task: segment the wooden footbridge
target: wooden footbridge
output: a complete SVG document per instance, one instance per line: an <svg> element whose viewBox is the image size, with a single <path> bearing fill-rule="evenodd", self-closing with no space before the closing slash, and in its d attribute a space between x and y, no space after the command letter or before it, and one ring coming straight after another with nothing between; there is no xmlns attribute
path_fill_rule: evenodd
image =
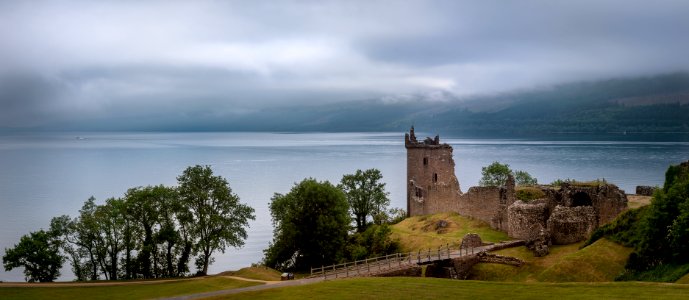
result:
<svg viewBox="0 0 689 300"><path fill-rule="evenodd" d="M523 245L523 241L510 241L476 247L458 247L454 248L449 245L443 246L436 249L430 249L423 251L389 254L389 255L333 265L311 268L311 278L317 277L321 277L325 279L331 279L353 277L374 276L380 274L426 264L431 264L438 261L451 259L491 251Z"/></svg>

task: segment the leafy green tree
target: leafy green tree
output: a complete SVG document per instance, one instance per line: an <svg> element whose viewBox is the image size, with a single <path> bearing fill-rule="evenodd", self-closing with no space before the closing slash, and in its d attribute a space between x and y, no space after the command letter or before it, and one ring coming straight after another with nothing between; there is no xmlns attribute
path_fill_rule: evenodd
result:
<svg viewBox="0 0 689 300"><path fill-rule="evenodd" d="M25 279L29 282L53 282L60 274L60 269L64 261L64 257L60 255L59 244L59 238L50 233L43 230L38 231L22 236L19 243L12 248L6 249L3 258L3 263L5 271L9 271L15 268L22 267L24 268Z"/></svg>
<svg viewBox="0 0 689 300"><path fill-rule="evenodd" d="M97 206L94 197L90 197L84 204L79 212L81 212L73 227L76 237L76 242L78 246L83 248L88 255L88 263L91 268L90 272L91 280L97 280L99 275L98 269L101 259L101 253L99 250L103 242L100 234L98 221L95 215Z"/></svg>
<svg viewBox="0 0 689 300"><path fill-rule="evenodd" d="M199 254L198 260L199 274L206 276L213 251L224 251L227 246L242 247L247 236L245 227L249 226L247 221L255 219L254 209L239 202L239 197L233 193L226 179L220 176L214 176L210 166L197 166L187 168L177 179L179 184L178 189L182 206L192 218L189 229L191 234L196 240L196 248Z"/></svg>
<svg viewBox="0 0 689 300"><path fill-rule="evenodd" d="M510 175L514 176L516 185L537 185L537 179L531 176L528 172L519 170L515 171L511 170L508 164L502 164L496 161L488 166L482 168L482 177L479 182L479 185L484 186L504 186L506 183Z"/></svg>
<svg viewBox="0 0 689 300"><path fill-rule="evenodd" d="M482 186L502 186L506 184L508 178L512 173L511 169L510 169L508 164L502 164L496 161L486 167L482 167L482 177L478 183Z"/></svg>
<svg viewBox="0 0 689 300"><path fill-rule="evenodd" d="M532 186L537 184L537 179L531 176L528 172L520 170L518 170L514 172L514 176L516 185L525 186Z"/></svg>
<svg viewBox="0 0 689 300"><path fill-rule="evenodd" d="M398 252L400 251L401 247L398 241L392 239L391 234L392 232L388 224L379 225L375 224L370 226L364 232L357 232L349 236L349 241L347 247L347 252L348 260L359 260L372 257L377 257Z"/></svg>
<svg viewBox="0 0 689 300"><path fill-rule="evenodd" d="M124 245L124 233L126 217L126 204L123 199L109 198L104 205L97 206L95 214L99 224L104 244L103 244L107 258L106 259L106 269L110 280L117 280L118 276L119 254L123 251Z"/></svg>
<svg viewBox="0 0 689 300"><path fill-rule="evenodd" d="M157 261L156 255L157 251L157 246L156 239L161 221L162 211L168 210L167 206L174 206L177 200L177 194L175 189L161 185L156 186L150 186L133 188L128 190L125 196L127 203L127 211L138 227L143 234L140 244L140 250L138 254L138 262L142 276L145 278L152 278L157 277L156 269Z"/></svg>
<svg viewBox="0 0 689 300"><path fill-rule="evenodd" d="M344 175L338 187L343 190L348 201L351 212L354 216L358 232L363 232L366 228L368 224L368 217L372 218L376 215L384 212L390 202L388 197L389 193L385 191L385 183L380 182L382 175L380 171L376 169L369 169L365 171L358 170L353 174Z"/></svg>
<svg viewBox="0 0 689 300"><path fill-rule="evenodd" d="M63 216L51 218L50 229L51 234L60 240L59 243L60 247L66 255L70 262L72 269L77 281L85 281L89 279L90 275L89 267L87 259L88 255L85 249L79 245L78 238L76 234L76 228L78 220L72 219L67 215L61 215Z"/></svg>
<svg viewBox="0 0 689 300"><path fill-rule="evenodd" d="M645 269L659 264L671 262L688 262L689 260L686 256L688 250L689 232L689 162L669 167L666 173L666 179L663 189L657 191L654 195L641 232L641 242L637 245L635 259L628 266L634 269Z"/></svg>
<svg viewBox="0 0 689 300"><path fill-rule="evenodd" d="M270 208L274 229L274 239L265 251L264 263L282 270L286 269L307 270L310 266L325 265L338 261L344 257L344 253L350 221L348 204L344 194L341 190L327 181L319 182L314 179L308 178L297 184L285 195L276 193L271 199Z"/></svg>

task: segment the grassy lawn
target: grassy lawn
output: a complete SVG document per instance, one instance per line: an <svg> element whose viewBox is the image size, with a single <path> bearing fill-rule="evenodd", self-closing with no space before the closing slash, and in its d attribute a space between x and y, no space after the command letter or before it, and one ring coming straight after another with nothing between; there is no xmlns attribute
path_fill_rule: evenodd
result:
<svg viewBox="0 0 689 300"><path fill-rule="evenodd" d="M247 267L241 269L237 271L232 271L224 272L217 275L235 276L245 278L258 280L271 281L280 281L281 273L278 271L271 268L263 267Z"/></svg>
<svg viewBox="0 0 689 300"><path fill-rule="evenodd" d="M506 233L491 229L489 225L481 221L461 216L456 213L443 213L434 215L418 216L408 218L401 222L392 226L392 237L399 240L404 251L414 251L435 248L448 244L457 246L461 243L461 239L468 233L478 233L484 241L493 242L497 242L509 239ZM445 227L437 227L441 221L445 221Z"/></svg>
<svg viewBox="0 0 689 300"><path fill-rule="evenodd" d="M512 248L496 251L497 254L516 257L523 260L527 263L521 267L517 267L497 264L477 264L472 270L470 279L500 281L533 282L537 281L548 282L600 282L611 281L622 272L631 249L602 238L586 248L579 250L581 243L559 246L552 246L550 254L544 257L534 257L531 251L523 247Z"/></svg>
<svg viewBox="0 0 689 300"><path fill-rule="evenodd" d="M649 205L652 197L650 196L631 195L627 195L628 201L628 207L631 209L637 208L643 206Z"/></svg>
<svg viewBox="0 0 689 300"><path fill-rule="evenodd" d="M689 294L689 285L627 282L600 283L519 283L470 281L464 281L445 279L395 277L397 278L362 278L330 281L308 285L249 292L221 297L210 298L213 299L311 299L317 298L330 299L485 299L551 299L555 298L559 300L566 299L686 299Z"/></svg>
<svg viewBox="0 0 689 300"><path fill-rule="evenodd" d="M0 287L0 299L66 299L70 300L79 299L148 299L205 292L224 289L230 289L258 285L262 283L244 281L221 277L208 277L201 279L194 279L179 281L170 281L158 283L140 284L135 283L112 286L106 286L52 287Z"/></svg>

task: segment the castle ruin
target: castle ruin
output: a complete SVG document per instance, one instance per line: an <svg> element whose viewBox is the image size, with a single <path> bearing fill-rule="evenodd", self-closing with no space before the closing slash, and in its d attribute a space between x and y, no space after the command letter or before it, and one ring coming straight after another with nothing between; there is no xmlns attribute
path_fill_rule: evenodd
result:
<svg viewBox="0 0 689 300"><path fill-rule="evenodd" d="M544 192L544 197L527 203L516 199L514 178L510 176L504 187L470 187L466 193L462 193L454 169L453 150L450 145L440 142L439 136L418 141L413 128L405 136L405 147L407 151L407 215L412 216L450 212L456 212L461 215L485 221L494 229L507 232L510 237L526 240L533 240L547 235L548 243L563 244L573 243L587 239L596 228L610 221L627 208L627 199L624 192L612 184L584 185L563 184L559 187L545 186L536 186Z"/></svg>

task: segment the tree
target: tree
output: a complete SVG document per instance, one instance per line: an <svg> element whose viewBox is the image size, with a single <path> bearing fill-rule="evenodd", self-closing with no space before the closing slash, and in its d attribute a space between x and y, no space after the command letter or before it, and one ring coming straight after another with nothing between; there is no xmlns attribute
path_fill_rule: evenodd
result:
<svg viewBox="0 0 689 300"><path fill-rule="evenodd" d="M29 282L53 282L60 274L60 269L65 258L59 254L59 238L43 230L38 231L22 236L19 243L12 248L6 249L3 258L3 264L6 272L18 267L24 267L25 279Z"/></svg>
<svg viewBox="0 0 689 300"><path fill-rule="evenodd" d="M514 172L514 176L516 185L525 186L532 186L537 184L537 179L531 176L528 172L520 170L518 170Z"/></svg>
<svg viewBox="0 0 689 300"><path fill-rule="evenodd" d="M351 212L354 216L358 232L363 232L366 228L368 224L367 217L373 217L379 213L384 212L390 201L388 197L389 193L385 191L385 183L380 182L382 175L380 171L376 169L369 169L365 171L357 170L355 174L350 174L344 175L338 187L343 190L348 201Z"/></svg>
<svg viewBox="0 0 689 300"><path fill-rule="evenodd" d="M105 205L97 206L95 213L103 240L103 246L107 257L105 263L108 276L110 280L117 280L118 276L118 271L119 255L122 251L124 246L124 233L126 217L126 210L125 201L121 199L110 198L106 200Z"/></svg>
<svg viewBox="0 0 689 300"><path fill-rule="evenodd" d="M158 227L161 220L162 211L167 210L167 206L174 206L177 199L177 192L172 188L166 187L162 185L150 186L133 188L128 190L125 196L127 203L128 213L136 223L143 235L140 241L141 246L138 255L138 262L140 267L140 271L144 278L151 278L156 277L156 268L157 262L156 258L157 248L156 239Z"/></svg>
<svg viewBox="0 0 689 300"><path fill-rule="evenodd" d="M486 167L482 167L482 177L479 182L479 185L484 186L504 186L508 178L512 173L511 169L510 169L508 164L502 164L496 161Z"/></svg>
<svg viewBox="0 0 689 300"><path fill-rule="evenodd" d="M496 161L488 166L482 168L482 177L478 184L482 186L503 186L506 184L507 180L510 175L514 176L516 185L533 185L537 184L537 179L531 176L528 172L519 170L515 171L511 170L508 164L502 164Z"/></svg>
<svg viewBox="0 0 689 300"><path fill-rule="evenodd" d="M178 188L182 209L187 211L192 218L189 229L192 236L197 239L196 248L199 255L197 261L200 275L206 275L214 251L218 250L223 252L227 246L242 247L247 236L245 228L248 224L248 220L255 220L254 209L239 202L239 197L233 193L227 181L223 177L214 176L210 167L197 165L186 169L177 179L179 184Z"/></svg>
<svg viewBox="0 0 689 300"><path fill-rule="evenodd" d="M72 219L67 215L61 215L63 216L51 218L50 231L52 235L59 239L59 246L67 256L72 266L72 270L75 276L77 281L87 281L91 273L90 272L88 262L84 260L88 258L88 254L84 248L78 245L79 243L76 228L78 220Z"/></svg>
<svg viewBox="0 0 689 300"><path fill-rule="evenodd" d="M270 210L274 227L274 239L265 251L264 264L283 270L287 269L306 270L311 266L331 264L343 258L346 244L350 221L348 204L344 194L341 190L327 181L319 182L314 179L308 178L297 184L285 195L276 193L271 199Z"/></svg>

